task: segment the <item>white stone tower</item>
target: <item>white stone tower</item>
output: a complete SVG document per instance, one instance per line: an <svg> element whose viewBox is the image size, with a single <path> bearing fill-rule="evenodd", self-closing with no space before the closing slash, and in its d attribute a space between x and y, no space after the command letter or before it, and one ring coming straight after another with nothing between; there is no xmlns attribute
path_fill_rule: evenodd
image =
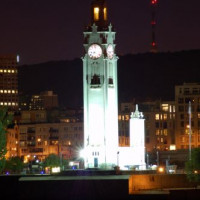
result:
<svg viewBox="0 0 200 200"><path fill-rule="evenodd" d="M115 53L115 43L114 45L115 35L112 26L108 24L107 11L108 11L105 0L93 0L91 6L91 25L87 27L84 33L84 48L85 54L83 58L83 79L84 101L84 156L85 168L97 168L106 165L111 167L117 165L118 132L118 107L117 72L117 61L118 59Z"/></svg>
<svg viewBox="0 0 200 200"><path fill-rule="evenodd" d="M144 117L142 112L139 112L138 107L138 105L136 105L136 109L135 112L132 112L130 118L130 147L133 147L134 153L134 161L133 165L138 166L139 166L139 169L144 169L146 168L145 159L145 142Z"/></svg>

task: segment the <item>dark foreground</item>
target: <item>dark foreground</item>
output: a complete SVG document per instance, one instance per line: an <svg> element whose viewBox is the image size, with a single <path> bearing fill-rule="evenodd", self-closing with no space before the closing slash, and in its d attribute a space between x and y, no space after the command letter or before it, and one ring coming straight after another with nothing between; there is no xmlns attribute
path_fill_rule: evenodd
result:
<svg viewBox="0 0 200 200"><path fill-rule="evenodd" d="M136 194L129 194L129 175L98 175L76 176L66 176L62 175L54 176L45 175L21 176L9 175L11 176L0 176L1 196L5 196L5 199L26 200L24 199L37 200L44 199L53 200L80 200L84 199L95 200L123 200L179 200L200 200L200 189L185 189L158 191L148 191L144 192L140 191Z"/></svg>

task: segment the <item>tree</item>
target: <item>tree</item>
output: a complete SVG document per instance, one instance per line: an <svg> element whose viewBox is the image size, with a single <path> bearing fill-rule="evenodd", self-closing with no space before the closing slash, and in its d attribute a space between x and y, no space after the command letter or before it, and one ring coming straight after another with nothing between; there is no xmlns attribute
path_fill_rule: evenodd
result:
<svg viewBox="0 0 200 200"><path fill-rule="evenodd" d="M10 159L6 161L5 167L5 171L6 170L12 173L20 173L22 170L24 166L24 164L22 160L18 157L14 157L10 158Z"/></svg>
<svg viewBox="0 0 200 200"><path fill-rule="evenodd" d="M67 165L67 161L63 159L62 159L58 156L55 154L50 154L44 161L43 163L43 167L50 167L51 170L53 167L59 167L63 168L62 167Z"/></svg>
<svg viewBox="0 0 200 200"><path fill-rule="evenodd" d="M187 175L187 178L191 181L200 181L200 148L194 148L196 149L192 149L191 154L191 160L188 160L186 163L186 167L185 167Z"/></svg>
<svg viewBox="0 0 200 200"><path fill-rule="evenodd" d="M2 172L5 166L5 163L6 159L5 161L6 147L6 139L7 127L12 121L12 117L13 117L12 115L8 113L7 108L3 107L0 107L0 173Z"/></svg>

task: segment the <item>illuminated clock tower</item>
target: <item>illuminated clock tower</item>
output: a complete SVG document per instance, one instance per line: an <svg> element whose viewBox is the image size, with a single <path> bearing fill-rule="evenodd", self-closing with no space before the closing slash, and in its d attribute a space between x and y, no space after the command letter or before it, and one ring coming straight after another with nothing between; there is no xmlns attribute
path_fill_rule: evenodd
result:
<svg viewBox="0 0 200 200"><path fill-rule="evenodd" d="M108 10L105 0L93 0L91 4L91 24L84 30L84 50L85 54L83 58L83 80L84 102L84 156L85 168L98 168L102 166L112 167L117 165L118 139L118 104L117 71L117 62L118 58L115 53L115 46L114 42L115 38L115 33L110 23L108 24L107 14Z"/></svg>

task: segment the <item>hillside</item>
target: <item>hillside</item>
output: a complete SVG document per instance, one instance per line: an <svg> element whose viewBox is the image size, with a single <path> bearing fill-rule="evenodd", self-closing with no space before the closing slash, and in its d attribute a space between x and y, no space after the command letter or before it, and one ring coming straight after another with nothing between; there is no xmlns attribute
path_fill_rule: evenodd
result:
<svg viewBox="0 0 200 200"><path fill-rule="evenodd" d="M153 99L174 100L174 86L186 82L200 82L200 50L192 50L190 51L184 51L172 53L161 53L153 54L149 53L143 54L119 56L118 65L118 80L119 102L127 101L133 98L142 99ZM46 90L52 90L58 94L60 105L65 106L82 106L83 98L82 66L82 59L76 59L71 61L54 61L33 65L27 65L19 66L19 88L20 94L36 94Z"/></svg>

